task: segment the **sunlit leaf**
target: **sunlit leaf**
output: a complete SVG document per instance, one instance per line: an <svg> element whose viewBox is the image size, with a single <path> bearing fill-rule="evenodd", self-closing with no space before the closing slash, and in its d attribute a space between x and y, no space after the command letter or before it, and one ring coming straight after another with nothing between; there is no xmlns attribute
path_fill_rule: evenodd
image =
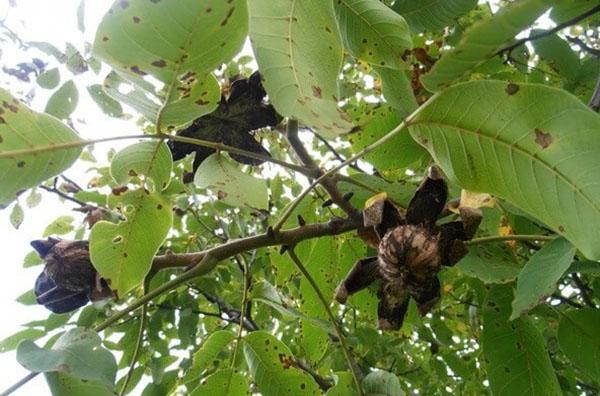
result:
<svg viewBox="0 0 600 396"><path fill-rule="evenodd" d="M520 32L529 26L545 11L553 4L554 0L525 0L515 2L503 8L494 16L479 22L467 30L458 45L452 50L444 54L440 60L433 67L430 72L421 77L421 81L428 90L436 92L446 87L469 71L485 61L503 46L507 44Z"/></svg>
<svg viewBox="0 0 600 396"><path fill-rule="evenodd" d="M77 106L79 98L79 94L76 86L72 80L69 80L62 85L49 99L44 111L60 119L67 119L73 112Z"/></svg>
<svg viewBox="0 0 600 396"><path fill-rule="evenodd" d="M332 2L319 0L285 1L256 0L249 2L250 24L250 36L255 56L264 80L264 85L271 101L276 109L281 115L297 119L327 137L334 137L351 129L350 119L337 105L338 95L337 78L342 62L342 47L335 19Z"/></svg>
<svg viewBox="0 0 600 396"><path fill-rule="evenodd" d="M216 396L233 396L249 394L247 380L243 375L231 368L225 368L217 371L202 380L198 386L191 392L190 396L200 396L209 394Z"/></svg>
<svg viewBox="0 0 600 396"><path fill-rule="evenodd" d="M5 207L8 203L12 202L21 191L34 186L68 168L78 157L81 150L77 147L52 148L52 146L66 145L79 142L79 137L69 128L52 117L42 114L35 113L13 98L6 91L0 90L0 100L3 104L0 108L0 186L0 207ZM33 155L21 150L45 149Z"/></svg>
<svg viewBox="0 0 600 396"><path fill-rule="evenodd" d="M105 221L101 221L95 224L90 235L90 257L94 266L111 287L118 295L123 296L134 287L140 284L149 271L151 266L152 260L165 238L172 224L172 211L169 203L159 196L142 189L128 192L122 195L122 210L128 219L115 224Z"/></svg>
<svg viewBox="0 0 600 396"><path fill-rule="evenodd" d="M239 169L239 165L235 163L223 154L216 153L207 158L196 171L194 182L199 188L209 188L221 200L229 205L236 207L245 206L257 209L266 209L268 206L268 190L265 181L253 177L243 172Z"/></svg>
<svg viewBox="0 0 600 396"><path fill-rule="evenodd" d="M193 369L200 371L198 372L211 368L214 362L223 351L227 349L227 347L233 343L235 339L235 335L233 332L226 330L220 330L212 333L202 344L198 351L194 354L193 361Z"/></svg>
<svg viewBox="0 0 600 396"><path fill-rule="evenodd" d="M119 117L123 115L123 110L121 104L117 101L112 98L105 92L100 84L94 84L87 87L88 92L94 101L102 110L106 114L112 117Z"/></svg>
<svg viewBox="0 0 600 396"><path fill-rule="evenodd" d="M155 111L142 113L161 128L181 126L215 109L220 96L218 86L214 77L209 73L222 63L227 61L240 50L246 35L248 21L245 0L236 0L225 2L217 0L205 1L201 3L191 0L176 2L132 0L128 1L115 1L98 28L94 44L95 55L112 66L130 83L145 94L136 109L150 96L154 98ZM165 85L165 89L159 92L160 88L143 79L147 74ZM122 99L113 95L118 100Z"/></svg>
<svg viewBox="0 0 600 396"><path fill-rule="evenodd" d="M113 388L97 381L85 380L80 379L72 375L60 372L50 372L45 374L47 383L52 396L88 396L92 395L97 396L114 396Z"/></svg>
<svg viewBox="0 0 600 396"><path fill-rule="evenodd" d="M376 66L386 67L394 69L404 69L404 63L401 58L405 51L411 49L412 41L407 23L403 18L378 0L342 0L333 2L339 27L345 46L351 54Z"/></svg>
<svg viewBox="0 0 600 396"><path fill-rule="evenodd" d="M449 178L463 188L474 191L487 192L505 199L527 213L535 217L565 237L591 259L600 259L600 228L596 226L600 221L600 185L593 170L600 166L600 142L597 132L600 127L600 117L577 99L563 91L542 85L509 83L491 80L465 83L454 86L429 101L415 119L410 129L414 138L427 148Z"/></svg>
<svg viewBox="0 0 600 396"><path fill-rule="evenodd" d="M0 353L8 352L15 349L20 342L24 340L35 340L44 336L46 333L45 331L38 329L29 328L20 331L14 334L7 337L0 341Z"/></svg>
<svg viewBox="0 0 600 396"><path fill-rule="evenodd" d="M378 370L368 374L363 380L363 387L367 396L403 396L405 394L396 375L383 370Z"/></svg>
<svg viewBox="0 0 600 396"><path fill-rule="evenodd" d="M455 23L456 19L465 14L477 5L477 0L430 0L426 1L418 0L395 0L393 8L396 12L403 16L413 32L433 31L437 31Z"/></svg>
<svg viewBox="0 0 600 396"><path fill-rule="evenodd" d="M121 184L126 184L128 179L132 176L145 175L152 179L158 191L165 189L168 185L171 177L172 161L171 152L164 141L146 141L131 145L116 153L111 162L111 174L116 181Z"/></svg>
<svg viewBox="0 0 600 396"><path fill-rule="evenodd" d="M60 73L58 68L54 68L47 70L42 73L38 76L36 81L39 86L46 89L53 89L57 87L60 82Z"/></svg>

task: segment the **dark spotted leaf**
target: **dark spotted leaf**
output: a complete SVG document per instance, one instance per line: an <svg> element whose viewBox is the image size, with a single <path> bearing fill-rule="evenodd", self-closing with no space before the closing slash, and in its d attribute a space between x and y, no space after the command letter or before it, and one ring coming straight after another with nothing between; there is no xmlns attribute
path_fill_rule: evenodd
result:
<svg viewBox="0 0 600 396"><path fill-rule="evenodd" d="M262 395L269 396L281 396L288 395L292 396L313 395L320 394L319 387L311 376L296 367L295 359L290 350L285 344L267 332L261 331L249 333L243 340L243 349L250 373L254 379Z"/></svg>
<svg viewBox="0 0 600 396"><path fill-rule="evenodd" d="M591 259L600 259L600 227L600 187L594 170L600 168L600 140L597 132L600 127L600 116L568 93L551 87L533 84L517 84L491 80L471 82L456 85L430 100L411 122L410 130L413 137L427 149L451 180L467 190L491 193L509 201L520 209L538 219L566 238Z"/></svg>
<svg viewBox="0 0 600 396"><path fill-rule="evenodd" d="M256 60L264 78L264 85L272 103L281 115L297 119L306 125L331 138L348 131L352 128L348 116L338 108L338 90L337 79L343 60L342 46L337 27L332 2L316 0L274 2L270 0L249 1L250 25L250 35Z"/></svg>
<svg viewBox="0 0 600 396"><path fill-rule="evenodd" d="M339 28L345 45L352 55L375 66L386 67L394 69L404 69L404 63L401 58L405 51L412 48L412 41L407 23L403 18L378 0L342 0L334 2L334 6Z"/></svg>
<svg viewBox="0 0 600 396"><path fill-rule="evenodd" d="M222 396L233 396L250 395L249 386L245 377L236 370L229 368L225 368L217 371L205 378L201 380L200 384L191 392L190 396L201 396L205 395Z"/></svg>
<svg viewBox="0 0 600 396"><path fill-rule="evenodd" d="M90 258L95 268L109 284L112 290L120 296L124 296L129 291L140 284L149 271L154 256L163 242L172 224L172 210L170 204L160 196L150 193L142 188L121 195L121 210L127 219L116 224L105 221L101 221L95 224L90 235Z"/></svg>
<svg viewBox="0 0 600 396"><path fill-rule="evenodd" d="M78 157L81 150L79 144L81 140L74 131L54 118L44 114L39 114L32 111L20 102L9 95L6 91L0 90L0 186L0 208L4 207L11 202L25 189L36 186L41 182L60 173L69 167ZM34 154L29 154L28 151L38 151Z"/></svg>
<svg viewBox="0 0 600 396"><path fill-rule="evenodd" d="M96 33L94 48L95 55L112 66L127 82L142 93L134 108L144 107L148 95L154 98L152 109L145 109L144 114L161 129L182 126L196 118L214 110L219 99L218 84L210 72L222 63L226 62L241 49L247 30L248 19L245 0L226 1L214 0L201 2L186 0L174 2L167 1L117 0L104 17ZM165 89L159 91L160 87L145 80L144 76L151 76L165 85Z"/></svg>
<svg viewBox="0 0 600 396"><path fill-rule="evenodd" d="M171 179L172 161L171 154L167 146L162 140L141 142L131 145L116 153L111 162L111 174L118 183L125 185L130 177L143 175L152 179L156 191L162 191L167 187Z"/></svg>

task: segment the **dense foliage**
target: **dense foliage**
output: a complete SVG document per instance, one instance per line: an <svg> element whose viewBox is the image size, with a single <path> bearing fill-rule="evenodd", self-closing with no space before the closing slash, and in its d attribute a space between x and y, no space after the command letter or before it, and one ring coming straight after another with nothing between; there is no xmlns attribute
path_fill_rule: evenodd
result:
<svg viewBox="0 0 600 396"><path fill-rule="evenodd" d="M97 27L94 43L69 43L64 51L47 42L24 42L5 25L0 26L2 45L15 47L31 60L17 65L3 64L5 89L0 90L0 203L17 229L30 208L52 193L65 200L64 212L40 234L80 241L76 257L86 259L73 273L58 270L38 257L41 241L25 259L25 266L41 265L37 288L18 297L25 306L40 302L56 312L0 342L0 351L16 350L18 363L34 373L44 373L53 395L172 394L211 395L384 395L421 394L565 395L597 394L600 388L600 187L600 8L594 0L518 0L477 4L477 0L116 0ZM480 210L484 217L473 240L460 239L469 250L463 260L440 271L441 299L426 311L410 300L400 330L378 330L379 281L339 304L334 293L356 262L377 254L378 236L363 224L362 210L385 200L403 213L433 163L442 170L449 185L449 200L438 223L454 221L466 210ZM75 131L71 116L81 95L90 95L107 118L135 119L138 130L127 136L83 138ZM37 90L53 90L43 113L30 109ZM105 158L94 157L92 146L128 143ZM75 164L88 167L82 187L67 176ZM85 280L68 278L85 272Z"/></svg>

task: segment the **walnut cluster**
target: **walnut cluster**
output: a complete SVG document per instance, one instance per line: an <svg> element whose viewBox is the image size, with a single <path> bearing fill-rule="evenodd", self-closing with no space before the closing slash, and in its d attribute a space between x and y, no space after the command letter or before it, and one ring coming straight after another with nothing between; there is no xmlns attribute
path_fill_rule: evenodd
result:
<svg viewBox="0 0 600 396"><path fill-rule="evenodd" d="M395 206L384 197L376 196L367 206L363 213L364 225L373 229L378 239L378 256L359 260L337 288L335 297L338 302L345 303L349 295L360 291L379 279L381 284L378 294L380 301L378 307L378 328L383 329L400 329L411 297L414 299L421 315L427 314L440 298L440 282L437 275L443 266L452 266L468 253L464 242L472 238L481 220L481 212L477 209L463 207L459 209L461 217L461 221L453 221L438 225L437 221L444 209L448 193L447 185L439 168L434 166L429 169L428 175L416 192L410 203L405 216L401 216Z"/></svg>
<svg viewBox="0 0 600 396"><path fill-rule="evenodd" d="M45 262L44 269L35 282L34 292L38 303L55 313L63 313L71 311L85 305L89 302L113 297L114 294L92 265L89 256L89 241L70 241L50 237L45 240L32 241L31 245Z"/></svg>

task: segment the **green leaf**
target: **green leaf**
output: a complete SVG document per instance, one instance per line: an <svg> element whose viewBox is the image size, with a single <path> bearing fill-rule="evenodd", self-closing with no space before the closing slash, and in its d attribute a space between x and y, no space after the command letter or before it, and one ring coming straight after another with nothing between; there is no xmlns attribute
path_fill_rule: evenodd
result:
<svg viewBox="0 0 600 396"><path fill-rule="evenodd" d="M36 251L30 251L25 257L23 263L23 268L27 268L42 264L44 263L44 262Z"/></svg>
<svg viewBox="0 0 600 396"><path fill-rule="evenodd" d="M585 308L567 312L561 315L557 336L560 347L569 359L579 370L588 375L595 381L600 381L600 341L598 337L600 333L600 310Z"/></svg>
<svg viewBox="0 0 600 396"><path fill-rule="evenodd" d="M399 380L393 373L381 370L377 370L368 374L363 380L363 386L366 396L403 396L405 394L401 387Z"/></svg>
<svg viewBox="0 0 600 396"><path fill-rule="evenodd" d="M9 219L13 227L18 230L21 224L23 223L24 219L24 215L25 215L23 210L19 203L17 201L13 207Z"/></svg>
<svg viewBox="0 0 600 396"><path fill-rule="evenodd" d="M436 31L440 31L445 27L454 24L457 19L475 7L477 0L396 0L392 8L398 13L403 16L413 32Z"/></svg>
<svg viewBox="0 0 600 396"><path fill-rule="evenodd" d="M412 48L412 41L408 25L404 19L378 0L341 0L333 2L338 24L344 44L352 55L373 65L395 69L404 69L405 65L401 58L405 51Z"/></svg>
<svg viewBox="0 0 600 396"><path fill-rule="evenodd" d="M232 206L237 207L245 206L257 209L268 209L268 189L266 183L262 180L253 177L243 172L239 169L239 165L235 163L223 154L215 153L204 160L196 172L194 180L196 185L201 188L207 188L213 191L218 198L225 203Z"/></svg>
<svg viewBox="0 0 600 396"><path fill-rule="evenodd" d="M54 116L60 119L67 119L73 113L77 106L79 98L78 90L72 79L66 82L56 91L52 95L49 99L46 105L45 112Z"/></svg>
<svg viewBox="0 0 600 396"><path fill-rule="evenodd" d="M287 346L269 333L262 331L256 331L247 335L244 339L244 352L249 371L254 379L259 390L264 396L278 396L291 395L298 396L319 394L319 388L313 377L295 367L295 359Z"/></svg>
<svg viewBox="0 0 600 396"><path fill-rule="evenodd" d="M457 85L445 91L428 102L414 119L410 130L413 137L427 148L449 178L464 189L491 193L509 201L523 211L537 218L565 237L591 259L600 259L600 227L600 186L593 170L600 166L600 142L597 132L600 128L600 117L577 99L564 91L537 84L516 84L490 80L471 82Z"/></svg>
<svg viewBox="0 0 600 396"><path fill-rule="evenodd" d="M60 216L47 226L46 227L43 233L43 238L51 235L64 235L74 230L73 223L75 219L71 216Z"/></svg>
<svg viewBox="0 0 600 396"><path fill-rule="evenodd" d="M42 195L34 189L32 189L29 195L26 199L26 203L28 208L33 208L37 206L41 201L42 199Z"/></svg>
<svg viewBox="0 0 600 396"><path fill-rule="evenodd" d="M507 249L503 249L501 245L495 244L487 244L485 245L476 245L469 248L469 252L455 267L460 271L469 276L477 278L486 283L506 283L516 279L522 267L517 260Z"/></svg>
<svg viewBox="0 0 600 396"><path fill-rule="evenodd" d="M578 53L571 49L570 44L563 40L556 33L531 41L535 51L546 64L554 71L561 76L568 79L575 79L580 71L580 63ZM531 30L530 36L541 34L546 32L545 30Z"/></svg>
<svg viewBox="0 0 600 396"><path fill-rule="evenodd" d="M87 87L87 90L90 96L94 101L100 108L104 113L112 117L121 117L123 114L123 110L121 104L106 93L103 88L101 84L94 84Z"/></svg>
<svg viewBox="0 0 600 396"><path fill-rule="evenodd" d="M397 70L381 67L374 67L381 79L382 83L382 89L386 102L396 110L397 110L401 118L405 118L417 109L418 105L412 89L411 83L405 70Z"/></svg>
<svg viewBox="0 0 600 396"><path fill-rule="evenodd" d="M274 2L270 0L257 0L249 2L250 24L250 35L255 57L264 80L264 85L271 101L280 115L297 119L307 126L330 138L349 131L352 127L349 117L337 107L338 93L337 79L343 60L342 46L336 23L332 1L311 0Z"/></svg>
<svg viewBox="0 0 600 396"><path fill-rule="evenodd" d="M190 396L201 396L205 395L224 396L234 396L250 394L249 390L249 386L245 377L235 370L231 368L219 370L205 378L201 382L190 394Z"/></svg>
<svg viewBox="0 0 600 396"><path fill-rule="evenodd" d="M435 92L449 86L453 82L494 55L500 49L507 44L520 32L530 25L549 8L554 0L523 0L504 7L494 16L477 23L467 30L456 47L452 50L444 54L429 72L421 77L421 81L427 90Z"/></svg>
<svg viewBox="0 0 600 396"><path fill-rule="evenodd" d="M67 42L65 52L67 69L72 73L76 75L86 72L88 70L88 66L86 61L81 54L73 44Z"/></svg>
<svg viewBox="0 0 600 396"><path fill-rule="evenodd" d="M149 118L161 129L165 127L178 127L214 110L221 96L214 76L208 74L219 65L230 60L241 48L246 37L248 20L245 0L234 0L226 2L218 0L209 0L199 3L193 0L183 0L179 2L131 0L114 2L110 10L104 17L97 31L94 46L95 55L109 64L136 87L157 98L160 106ZM156 88L142 78L148 74L165 84L165 90L159 93Z"/></svg>
<svg viewBox="0 0 600 396"><path fill-rule="evenodd" d="M111 174L116 181L121 184L126 184L128 180L131 176L144 175L150 177L154 182L156 187L156 191L164 190L169 184L171 177L172 164L173 164L171 153L167 145L162 141L144 141L131 145L116 153L111 162Z"/></svg>
<svg viewBox="0 0 600 396"><path fill-rule="evenodd" d="M574 18L585 13L590 10L595 6L597 6L597 2L594 0L563 0L554 5L550 13L552 20L558 24Z"/></svg>
<svg viewBox="0 0 600 396"><path fill-rule="evenodd" d="M400 133L387 142L384 146L365 155L364 159L375 167L381 172L391 171L406 167L427 156L426 151L421 147L406 133ZM391 107L383 105L379 107L367 110L366 113L358 113L356 119L356 124L360 126L359 131L346 135L347 140L352 144L353 151L357 152L384 136L397 126L402 121L402 117Z"/></svg>
<svg viewBox="0 0 600 396"><path fill-rule="evenodd" d="M149 120L154 121L157 117L160 110L160 104L153 100L154 91L154 87L150 85L145 86L135 85L127 80L120 74L115 71L111 71L106 77L103 84L103 88L109 96L126 105L130 106Z"/></svg>
<svg viewBox="0 0 600 396"><path fill-rule="evenodd" d="M325 395L328 396L356 396L357 393L352 375L350 372L335 372L336 381L335 385L328 389Z"/></svg>
<svg viewBox="0 0 600 396"><path fill-rule="evenodd" d="M492 286L484 304L483 319L483 329L481 339L487 370L488 378L492 392L496 396L523 394L545 396L562 395L559 384L542 336L528 317L521 317L509 322L511 307L511 302L513 295L511 285Z"/></svg>
<svg viewBox="0 0 600 396"><path fill-rule="evenodd" d="M218 359L218 356L232 344L236 337L233 332L225 330L218 330L209 335L198 350L194 353L193 360L193 369L198 371L200 373L205 370L213 368L213 362Z"/></svg>
<svg viewBox="0 0 600 396"><path fill-rule="evenodd" d="M47 372L45 375L50 391L53 396L88 396L92 395L97 396L114 396L114 393L111 387L97 381L89 380L83 380L68 374L60 372Z"/></svg>
<svg viewBox="0 0 600 396"><path fill-rule="evenodd" d="M96 332L80 328L76 328L66 332L56 342L50 350L37 347L31 340L22 341L17 348L17 361L28 370L35 372L64 372L81 379L86 380L98 381L108 386L112 386L115 380L117 368L114 356L107 350L101 347L101 339Z"/></svg>
<svg viewBox="0 0 600 396"><path fill-rule="evenodd" d="M39 86L46 89L53 89L57 87L60 82L60 73L58 68L54 68L47 70L42 73L38 76L36 81Z"/></svg>
<svg viewBox="0 0 600 396"><path fill-rule="evenodd" d="M18 297L15 300L21 304L29 306L37 304L36 297L34 293L33 289L22 294Z"/></svg>
<svg viewBox="0 0 600 396"><path fill-rule="evenodd" d="M94 266L102 276L109 282L111 289L120 296L124 296L129 291L140 284L151 268L152 260L165 238L172 224L172 212L170 204L161 197L142 189L128 192L122 195L123 212L128 218L117 224L101 221L95 224L90 235L90 257Z"/></svg>
<svg viewBox="0 0 600 396"><path fill-rule="evenodd" d="M23 340L35 340L42 337L46 335L45 331L38 329L29 328L20 331L0 341L0 353L7 352L15 349L19 343Z"/></svg>
<svg viewBox="0 0 600 396"><path fill-rule="evenodd" d="M556 288L556 284L573 260L575 253L575 249L565 238L559 238L548 243L534 255L530 259L520 272L517 283L517 287L512 305L512 309L511 320L518 317L523 313L528 311L546 299Z"/></svg>
<svg viewBox="0 0 600 396"><path fill-rule="evenodd" d="M77 143L81 140L74 131L54 118L44 114L34 113L4 90L0 90L0 100L2 104L0 108L0 186L0 208L6 207L21 191L34 186L47 179L60 173L69 167L78 157L81 151L79 147L60 147L61 144ZM33 154L27 154L27 151L43 150Z"/></svg>

